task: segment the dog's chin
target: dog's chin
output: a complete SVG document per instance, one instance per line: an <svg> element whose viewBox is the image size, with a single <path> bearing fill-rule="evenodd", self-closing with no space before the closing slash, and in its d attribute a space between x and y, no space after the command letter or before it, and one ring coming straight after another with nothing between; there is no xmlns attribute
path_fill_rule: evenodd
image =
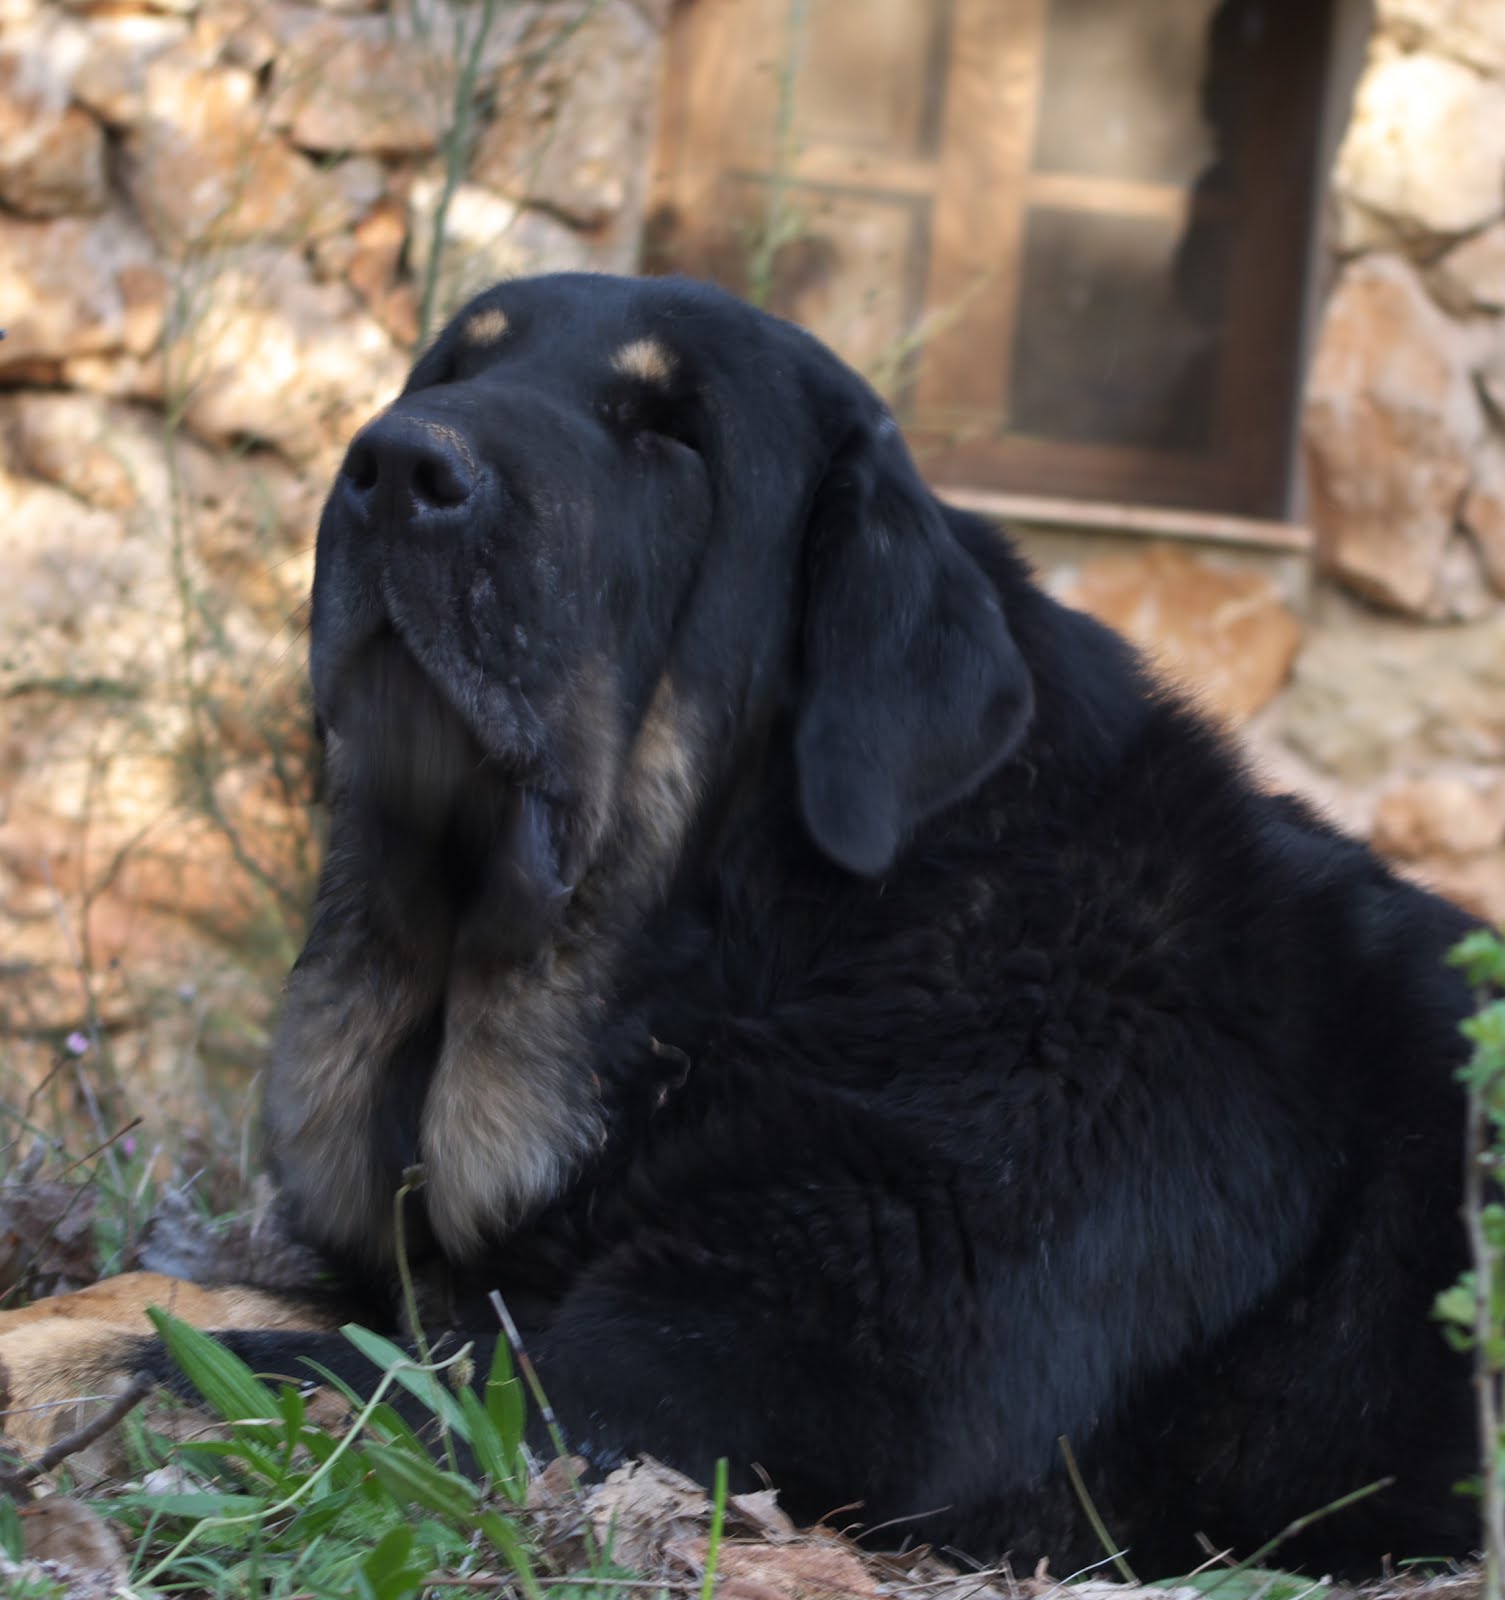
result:
<svg viewBox="0 0 1505 1600"><path fill-rule="evenodd" d="M367 848L383 857L370 865L386 882L412 879L415 897L431 904L437 895L455 932L452 960L464 967L489 969L536 960L560 931L581 870L570 806L553 795L521 759L487 749L443 690L427 675L394 632L384 631L358 652L343 676L340 693L324 718L340 749L334 801L373 819Z"/></svg>

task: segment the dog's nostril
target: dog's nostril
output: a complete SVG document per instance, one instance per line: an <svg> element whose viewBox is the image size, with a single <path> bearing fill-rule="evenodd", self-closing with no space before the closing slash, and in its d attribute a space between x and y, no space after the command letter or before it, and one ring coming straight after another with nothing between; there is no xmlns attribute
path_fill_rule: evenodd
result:
<svg viewBox="0 0 1505 1600"><path fill-rule="evenodd" d="M374 489L379 479L379 465L375 452L358 441L350 447L343 470L345 478L352 487L363 493Z"/></svg>
<svg viewBox="0 0 1505 1600"><path fill-rule="evenodd" d="M420 506L444 509L460 505L470 498L475 487L460 461L446 454L436 453L418 459L414 464L411 481L412 496Z"/></svg>

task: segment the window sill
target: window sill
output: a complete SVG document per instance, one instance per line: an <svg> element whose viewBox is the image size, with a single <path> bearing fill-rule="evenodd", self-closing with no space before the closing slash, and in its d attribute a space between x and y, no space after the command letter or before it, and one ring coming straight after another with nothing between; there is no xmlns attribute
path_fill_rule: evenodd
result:
<svg viewBox="0 0 1505 1600"><path fill-rule="evenodd" d="M1311 530L1303 525L1214 513L1194 512L1089 500L1075 500L938 485L934 489L939 498L961 509L1001 520L1033 527L1182 540L1191 543L1303 555L1313 554L1315 543Z"/></svg>

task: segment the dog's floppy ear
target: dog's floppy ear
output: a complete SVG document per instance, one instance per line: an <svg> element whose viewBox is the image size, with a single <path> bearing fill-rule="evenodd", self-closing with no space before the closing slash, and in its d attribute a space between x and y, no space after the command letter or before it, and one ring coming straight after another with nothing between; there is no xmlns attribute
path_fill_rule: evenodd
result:
<svg viewBox="0 0 1505 1600"><path fill-rule="evenodd" d="M816 496L807 533L807 594L804 624L804 673L794 738L801 810L814 841L831 859L855 873L875 877L888 869L904 837L931 814L972 789L1008 756L1023 736L1033 709L1032 679L1006 623L995 588L948 527L943 511L920 479L890 418L856 427L839 449Z"/></svg>

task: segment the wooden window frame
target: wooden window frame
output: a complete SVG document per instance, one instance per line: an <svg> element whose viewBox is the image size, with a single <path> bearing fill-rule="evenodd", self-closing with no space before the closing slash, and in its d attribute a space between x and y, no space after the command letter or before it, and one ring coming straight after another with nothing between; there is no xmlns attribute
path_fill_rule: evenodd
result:
<svg viewBox="0 0 1505 1600"><path fill-rule="evenodd" d="M912 309L952 305L976 294L964 323L930 336L918 375L901 398L908 432L929 480L959 497L998 508L1027 503L1048 522L1103 525L1088 508L1107 507L1110 520L1126 532L1151 523L1200 521L1217 543L1235 522L1249 531L1239 542L1288 545L1297 532L1289 521L1303 326L1316 245L1313 237L1318 140L1329 95L1330 8L1289 65L1304 78L1296 94L1305 119L1287 143L1309 153L1302 170L1241 173L1239 217L1256 236L1299 227L1303 242L1274 268L1260 250L1236 250L1227 292L1240 317L1219 361L1219 418L1233 418L1210 456L1010 435L956 442L925 426L926 413L997 413L999 396L1006 395L1023 264L1023 235L1031 204L1161 218L1231 207L1228 198L1163 185L1031 170L1048 0L949 0L946 81L931 160L815 144L789 153L778 180L817 193L860 195L875 202L928 204L931 217ZM689 147L695 83L688 58L696 45L696 0L682 1L667 52L650 205L682 201L684 157L664 158ZM1271 94L1291 91L1266 69L1248 113L1256 128L1278 113ZM1010 195L1009 203L979 208L979 195ZM767 183L770 174L749 169L740 176ZM700 167L690 182L706 185L709 167ZM1257 163L1259 139L1243 143ZM978 361L979 347L994 352L993 360Z"/></svg>

